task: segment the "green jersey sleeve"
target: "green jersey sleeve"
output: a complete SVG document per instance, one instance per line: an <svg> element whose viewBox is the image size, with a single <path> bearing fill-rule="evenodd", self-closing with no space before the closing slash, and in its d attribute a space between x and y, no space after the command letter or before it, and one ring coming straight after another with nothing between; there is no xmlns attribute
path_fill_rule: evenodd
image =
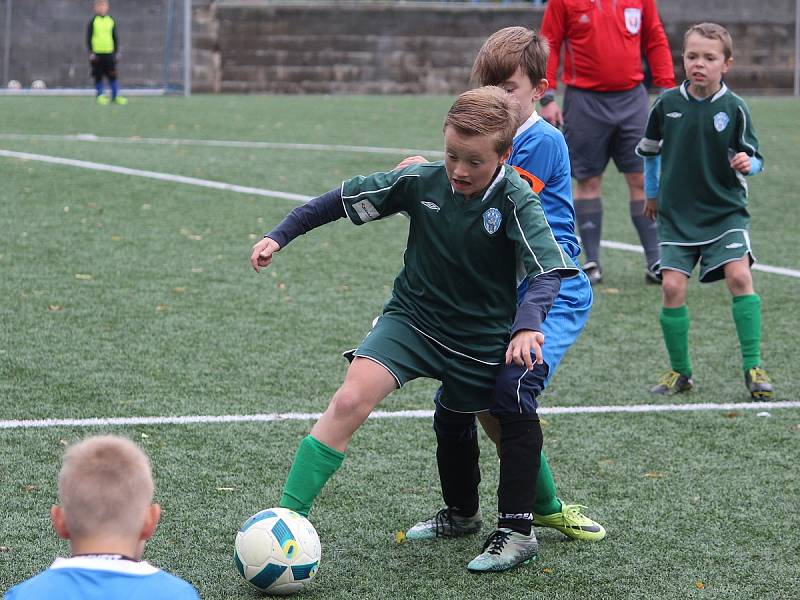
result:
<svg viewBox="0 0 800 600"><path fill-rule="evenodd" d="M737 107L736 126L736 144L735 153L744 152L750 156L757 158L763 162L763 158L758 149L759 145L748 108L744 102L740 102Z"/></svg>
<svg viewBox="0 0 800 600"><path fill-rule="evenodd" d="M663 106L662 99L660 96L654 103L649 114L644 137L640 141L636 148L636 154L643 157L655 156L661 153L661 142L663 138L662 128L663 120Z"/></svg>
<svg viewBox="0 0 800 600"><path fill-rule="evenodd" d="M579 274L575 264L556 241L539 202L533 192L528 192L529 197L507 196L511 204L511 216L506 221L506 234L515 246L518 283L527 278L534 278L542 273L559 272L562 277L571 277Z"/></svg>
<svg viewBox="0 0 800 600"><path fill-rule="evenodd" d="M354 224L359 225L405 211L411 197L415 195L416 185L419 175L414 167L386 172L379 172L366 176L358 176L343 182L341 188L341 193L345 211L348 217Z"/></svg>

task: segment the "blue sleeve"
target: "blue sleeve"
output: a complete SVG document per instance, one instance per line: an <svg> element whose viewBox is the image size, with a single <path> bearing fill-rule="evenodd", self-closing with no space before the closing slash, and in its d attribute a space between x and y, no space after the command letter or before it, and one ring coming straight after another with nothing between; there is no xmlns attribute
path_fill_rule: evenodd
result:
<svg viewBox="0 0 800 600"><path fill-rule="evenodd" d="M528 288L518 307L514 324L511 332L512 336L522 330L541 331L543 323L554 301L559 294L561 283L561 273L554 271L537 276L530 280Z"/></svg>
<svg viewBox="0 0 800 600"><path fill-rule="evenodd" d="M644 190L647 199L657 198L660 185L660 178L661 156L657 155L654 156L644 156Z"/></svg>
<svg viewBox="0 0 800 600"><path fill-rule="evenodd" d="M751 165L751 169L747 176L752 176L757 174L763 170L763 161L759 158L755 156L750 156Z"/></svg>
<svg viewBox="0 0 800 600"><path fill-rule="evenodd" d="M346 216L340 189L336 188L293 209L281 222L265 236L274 240L283 248L295 238L315 228Z"/></svg>

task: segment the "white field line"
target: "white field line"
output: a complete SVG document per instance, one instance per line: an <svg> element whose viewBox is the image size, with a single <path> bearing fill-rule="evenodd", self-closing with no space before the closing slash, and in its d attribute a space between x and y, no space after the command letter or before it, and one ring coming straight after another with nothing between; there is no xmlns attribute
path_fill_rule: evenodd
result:
<svg viewBox="0 0 800 600"><path fill-rule="evenodd" d="M334 151L391 155L396 156L423 155L433 157L443 157L444 153L440 150L428 150L408 148L396 148L348 145L311 144L276 142L228 140L217 140L162 138L122 137L107 137L90 134L57 135L47 134L26 134L0 133L0 140L39 141L69 141L122 144L220 147L229 148L319 151L329 152Z"/></svg>
<svg viewBox="0 0 800 600"><path fill-rule="evenodd" d="M166 173L136 169L126 167L39 154L12 151L0 149L0 157L12 158L42 162L52 164L147 178L169 182L179 183L220 190L290 200L300 203L306 202L313 197L299 194L270 190ZM755 263L752 268L761 271L791 277L800 278L800 270ZM620 242L603 240L600 245L613 249L643 253L643 247ZM348 147L352 148L368 148L366 147ZM425 152L409 150L408 152ZM335 148L333 145L326 148Z"/></svg>
<svg viewBox="0 0 800 600"><path fill-rule="evenodd" d="M0 429L50 428L55 427L93 427L159 425L177 425L293 421L306 421L317 420L323 413L269 413L246 415L206 415L126 417L69 419L13 420L0 420ZM786 408L800 408L800 401L781 401L777 402L707 403L685 404L645 404L641 405L540 407L538 412L542 415L605 414L716 411L758 410L763 411ZM382 419L393 418L400 419L433 418L433 410L406 410L404 411L375 411L370 415L370 419Z"/></svg>

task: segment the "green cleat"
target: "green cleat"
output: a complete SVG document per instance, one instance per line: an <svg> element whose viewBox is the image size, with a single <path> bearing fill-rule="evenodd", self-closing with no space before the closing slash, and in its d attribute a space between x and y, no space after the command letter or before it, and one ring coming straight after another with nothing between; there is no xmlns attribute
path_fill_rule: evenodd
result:
<svg viewBox="0 0 800 600"><path fill-rule="evenodd" d="M438 538L450 538L459 537L476 533L482 528L482 516L480 510L471 517L462 517L452 513L448 507L439 511L432 517L416 524L406 532L406 540L422 540Z"/></svg>
<svg viewBox="0 0 800 600"><path fill-rule="evenodd" d="M529 536L506 528L500 528L491 534L483 546L483 552L471 561L467 566L468 570L475 573L505 571L535 559L538 551L538 542L532 530Z"/></svg>
<svg viewBox="0 0 800 600"><path fill-rule="evenodd" d="M600 541L606 536L606 531L603 526L582 514L581 508L587 508L582 505L567 505L562 503L560 512L547 515L534 514L533 525L540 527L549 527L557 530L571 538L586 541Z"/></svg>
<svg viewBox="0 0 800 600"><path fill-rule="evenodd" d="M752 398L756 400L770 400L774 395L774 389L766 370L759 366L745 370L745 383Z"/></svg>
<svg viewBox="0 0 800 600"><path fill-rule="evenodd" d="M693 380L687 376L672 370L662 375L657 385L650 389L650 394L661 395L673 395L679 393L690 391L693 387Z"/></svg>
<svg viewBox="0 0 800 600"><path fill-rule="evenodd" d="M99 105L104 106L109 104L110 103L110 99L106 96L103 94L96 96L96 103Z"/></svg>
<svg viewBox="0 0 800 600"><path fill-rule="evenodd" d="M113 101L115 104L123 106L128 104L128 99L122 96L118 96L113 99Z"/></svg>

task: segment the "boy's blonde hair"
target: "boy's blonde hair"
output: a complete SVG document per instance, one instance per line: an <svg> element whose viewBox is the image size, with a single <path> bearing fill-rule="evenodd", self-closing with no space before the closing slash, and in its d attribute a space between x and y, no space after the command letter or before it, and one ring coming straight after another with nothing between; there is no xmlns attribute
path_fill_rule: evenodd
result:
<svg viewBox="0 0 800 600"><path fill-rule="evenodd" d="M516 26L502 29L491 35L482 46L473 64L472 77L482 85L497 85L511 78L519 66L534 86L546 76L546 70L549 53L548 41L532 30L522 27Z"/></svg>
<svg viewBox="0 0 800 600"><path fill-rule="evenodd" d="M683 43L683 49L685 50L687 40L692 33L696 33L706 38L720 41L723 47L723 53L726 61L732 58L733 48L732 37L726 28L716 23L708 22L705 22L693 25L685 32Z"/></svg>
<svg viewBox="0 0 800 600"><path fill-rule="evenodd" d="M462 93L453 104L447 114L443 128L452 127L462 135L469 136L495 136L495 149L498 155L502 155L511 147L514 136L521 122L521 111L519 103L514 97L498 87L492 86L485 86Z"/></svg>
<svg viewBox="0 0 800 600"><path fill-rule="evenodd" d="M145 510L152 502L154 487L149 459L139 446L127 439L116 436L97 436L85 440L70 447L65 454L58 480L58 494L66 525L72 538L103 535L130 536L138 535L144 523Z"/></svg>

